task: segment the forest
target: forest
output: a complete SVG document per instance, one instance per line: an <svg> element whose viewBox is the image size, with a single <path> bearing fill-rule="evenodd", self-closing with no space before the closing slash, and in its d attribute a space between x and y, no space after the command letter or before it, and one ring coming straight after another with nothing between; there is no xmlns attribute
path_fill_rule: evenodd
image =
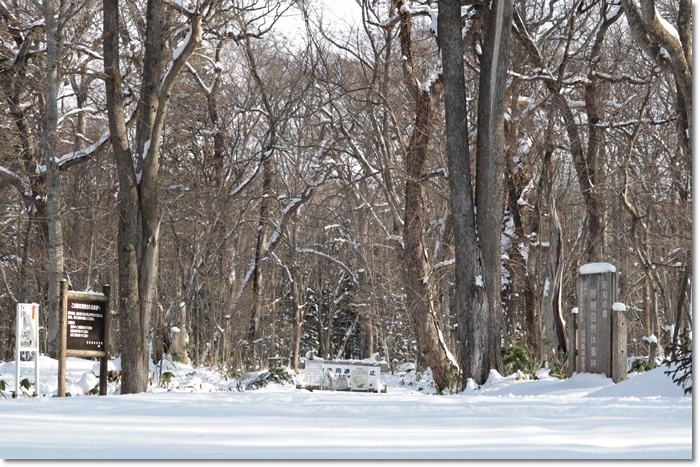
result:
<svg viewBox="0 0 700 467"><path fill-rule="evenodd" d="M77 291L112 289L109 352L122 360L122 393L146 391L148 363L170 358L237 371L265 368L278 359L295 369L307 351L326 358L380 358L392 365L409 361L431 369L439 389L485 378L490 369L509 372L515 354L533 371L543 365L566 372L567 338L560 332L576 303L579 266L606 261L618 269L618 300L627 306L628 355L655 362L692 327L692 6L690 0L213 0L0 0L0 301L0 360L14 360L15 304L33 302L41 304L41 352L55 355L60 280Z"/></svg>

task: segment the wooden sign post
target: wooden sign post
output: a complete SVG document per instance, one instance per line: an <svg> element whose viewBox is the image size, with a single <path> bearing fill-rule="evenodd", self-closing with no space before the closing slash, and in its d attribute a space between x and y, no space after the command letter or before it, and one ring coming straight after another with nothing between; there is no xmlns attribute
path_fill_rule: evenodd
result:
<svg viewBox="0 0 700 467"><path fill-rule="evenodd" d="M93 357L100 358L99 395L107 395L107 368L108 360L107 345L110 320L109 303L110 289L109 285L104 285L102 294L96 293L68 291L68 284L65 280L61 282L61 297L59 309L58 380L58 397L66 397L66 357Z"/></svg>

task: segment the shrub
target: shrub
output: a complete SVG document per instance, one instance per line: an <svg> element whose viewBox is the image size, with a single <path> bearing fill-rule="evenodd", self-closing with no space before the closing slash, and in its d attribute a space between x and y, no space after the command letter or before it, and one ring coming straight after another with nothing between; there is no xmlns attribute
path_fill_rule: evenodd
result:
<svg viewBox="0 0 700 467"><path fill-rule="evenodd" d="M528 359L528 350L526 346L511 345L511 346L502 348L502 362L504 375L507 376L520 371L526 374L533 374L533 366Z"/></svg>
<svg viewBox="0 0 700 467"><path fill-rule="evenodd" d="M258 389L273 383L281 384L294 383L294 373L290 369L283 367L278 368L271 368L266 372L261 374L251 382L246 385L246 389Z"/></svg>
<svg viewBox="0 0 700 467"><path fill-rule="evenodd" d="M666 353L672 355L666 365L670 369L665 371L666 375L670 376L677 385L684 389L684 394L692 393L692 341L687 330L680 335L679 341L669 345Z"/></svg>

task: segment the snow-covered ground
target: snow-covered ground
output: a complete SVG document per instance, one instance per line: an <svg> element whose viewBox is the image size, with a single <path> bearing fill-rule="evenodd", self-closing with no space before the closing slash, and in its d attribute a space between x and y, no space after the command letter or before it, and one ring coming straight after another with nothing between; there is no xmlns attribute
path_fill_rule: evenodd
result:
<svg viewBox="0 0 700 467"><path fill-rule="evenodd" d="M110 384L110 395L105 397L80 395L97 385L95 362L76 358L68 359L68 390L74 397L55 398L57 361L41 356L40 363L41 397L13 399L15 362L0 363L0 380L7 384L0 401L0 458L5 459L602 459L692 459L692 397L688 396L665 375L666 366L634 376L618 385L601 375L579 374L563 381L540 374L541 380L522 380L493 373L488 383L455 395L435 396L428 376L409 372L382 375L388 393L308 391L291 384L272 384L256 390L240 390L257 375L248 375L240 382L209 368L170 364L161 371L171 373L167 387L153 386L147 394L115 395L118 386ZM34 362L21 362L21 378L33 380Z"/></svg>

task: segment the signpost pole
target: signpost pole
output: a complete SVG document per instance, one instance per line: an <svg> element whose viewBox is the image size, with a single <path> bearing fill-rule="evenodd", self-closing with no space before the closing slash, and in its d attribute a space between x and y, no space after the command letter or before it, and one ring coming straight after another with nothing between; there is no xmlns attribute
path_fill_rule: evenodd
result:
<svg viewBox="0 0 700 467"><path fill-rule="evenodd" d="M21 305L17 304L15 335L16 347L15 377L15 390L13 394L13 398L18 398L20 389L20 365L21 355L20 351L21 331L21 318L20 313Z"/></svg>
<svg viewBox="0 0 700 467"><path fill-rule="evenodd" d="M99 393L102 397L107 395L107 376L109 355L108 352L108 347L110 323L110 309L109 305L110 293L110 286L106 284L103 287L103 295L106 297L104 323L104 347L103 345L104 354L100 359L99 389Z"/></svg>
<svg viewBox="0 0 700 467"><path fill-rule="evenodd" d="M35 391L34 396L37 397L40 395L40 383L39 364L39 360L40 354L39 347L40 345L38 339L36 344L35 361ZM38 321L38 315L39 313L38 306L36 306L37 319ZM38 336L38 330L37 332L37 338Z"/></svg>
<svg viewBox="0 0 700 467"><path fill-rule="evenodd" d="M62 280L60 288L59 315L58 346L57 344L58 370L58 390L57 397L66 397L66 358L67 324L67 307L68 285L67 280Z"/></svg>

